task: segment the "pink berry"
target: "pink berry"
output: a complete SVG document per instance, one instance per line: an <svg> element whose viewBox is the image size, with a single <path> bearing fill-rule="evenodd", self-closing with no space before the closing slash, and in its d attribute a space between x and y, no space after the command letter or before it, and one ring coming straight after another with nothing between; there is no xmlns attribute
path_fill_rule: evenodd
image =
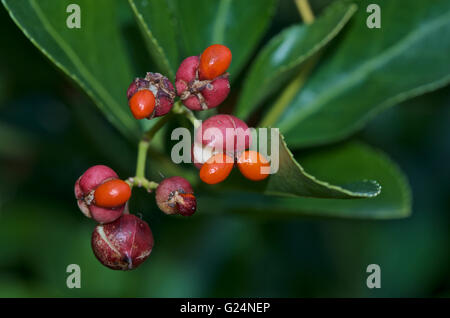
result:
<svg viewBox="0 0 450 318"><path fill-rule="evenodd" d="M198 56L192 56L185 59L181 64L177 72L175 85L177 90L177 93L185 106L192 110L203 110L217 107L219 105L225 100L229 93L230 87L227 73L224 74L213 79L203 80L199 80L199 64L200 60Z"/></svg>
<svg viewBox="0 0 450 318"><path fill-rule="evenodd" d="M125 207L125 203L116 207L108 208L101 207L96 205L94 200L95 190L101 185L108 181L117 179L119 178L115 171L108 167L103 165L97 165L88 169L75 183L75 195L79 207L82 213L100 223L108 223L115 220L121 216Z"/></svg>
<svg viewBox="0 0 450 318"><path fill-rule="evenodd" d="M189 182L185 179L181 177L177 176L165 179L157 187L155 196L158 207L165 213L169 215L174 214L180 214L184 216L189 216L195 213L196 209L196 199L194 195L193 190Z"/></svg>
<svg viewBox="0 0 450 318"><path fill-rule="evenodd" d="M154 244L153 236L150 228L146 222L131 214L125 214L113 222L102 225L97 225L94 230L91 241L93 251L98 260L105 266L115 270L128 270L135 269L147 259L151 252Z"/></svg>
<svg viewBox="0 0 450 318"><path fill-rule="evenodd" d="M201 128L197 130L195 143L196 142L212 148L217 151L222 151L224 152L237 154L246 149L248 149L251 143L251 132L245 122L234 116L219 114L221 115L216 115L209 118L203 122Z"/></svg>

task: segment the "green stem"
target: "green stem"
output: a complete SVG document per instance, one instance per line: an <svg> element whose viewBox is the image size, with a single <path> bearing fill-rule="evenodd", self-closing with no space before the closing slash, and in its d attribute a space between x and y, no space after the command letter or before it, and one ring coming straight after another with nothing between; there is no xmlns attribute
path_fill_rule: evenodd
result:
<svg viewBox="0 0 450 318"><path fill-rule="evenodd" d="M261 127L268 127L274 125L294 98L298 93L305 83L310 73L320 58L318 54L308 61L297 75L283 91L270 110L263 119L260 124ZM299 12L305 24L311 24L315 18L310 6L308 0L295 0Z"/></svg>
<svg viewBox="0 0 450 318"><path fill-rule="evenodd" d="M138 151L136 169L136 176L127 180L128 184L132 187L134 186L143 187L150 191L156 188L158 185L156 182L150 181L146 179L145 174L146 163L147 155L150 144L151 141L157 132L169 121L173 114L169 114L158 120L158 121L151 129L144 134L138 145Z"/></svg>
<svg viewBox="0 0 450 318"><path fill-rule="evenodd" d="M276 123L287 107L301 88L305 83L310 73L316 64L319 59L318 56L316 56L306 63L304 67L299 73L289 84L283 91L279 98L275 101L274 105L270 109L261 122L260 127L267 127L271 126Z"/></svg>
<svg viewBox="0 0 450 318"><path fill-rule="evenodd" d="M135 177L129 178L126 182L132 187L136 186L139 187L143 187L149 191L149 192L157 188L158 183L149 180L145 177L145 173L147 156L151 141L158 131L176 114L180 114L186 116L192 123L194 127L198 127L200 121L198 121L193 112L183 106L180 101L177 101L174 106L171 112L160 119L158 121L151 129L144 133L138 145L138 151Z"/></svg>
<svg viewBox="0 0 450 318"><path fill-rule="evenodd" d="M138 153L136 171L136 178L144 178L145 176L145 170L147 153L149 146L149 140L145 138L140 141L138 147Z"/></svg>

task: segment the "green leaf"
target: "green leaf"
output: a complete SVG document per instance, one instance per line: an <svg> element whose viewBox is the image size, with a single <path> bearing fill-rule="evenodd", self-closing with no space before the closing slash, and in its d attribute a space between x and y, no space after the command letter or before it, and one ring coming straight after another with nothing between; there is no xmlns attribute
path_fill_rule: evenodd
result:
<svg viewBox="0 0 450 318"><path fill-rule="evenodd" d="M179 62L178 49L176 35L176 29L174 19L167 0L128 0L131 6L143 33L145 39L150 52L153 58L160 68L163 73L172 80L174 79L176 70Z"/></svg>
<svg viewBox="0 0 450 318"><path fill-rule="evenodd" d="M301 25L295 25L284 30L270 41L258 55L250 70L245 82L244 87L238 102L236 109L237 116L247 118L265 99L285 85L288 80L297 74L302 67L304 62L331 41L342 29L349 20L356 10L357 6L353 4L345 4L342 2L337 2L332 5L311 25L299 24Z"/></svg>
<svg viewBox="0 0 450 318"><path fill-rule="evenodd" d="M259 194L230 192L226 193L221 192L220 197L200 197L198 205L200 209L204 206L210 206L214 201L214 206L220 206L224 213L233 212L258 216L280 217L293 216L305 216L374 219L380 219L403 218L409 216L411 211L411 195L408 183L402 172L386 155L363 144L353 142L314 152L299 159L307 170L318 177L325 179L336 184L349 182L355 179L374 179L379 181L383 187L382 191L377 197L346 200L336 199L306 198L307 197L286 198L266 196ZM201 210L206 213L208 209Z"/></svg>
<svg viewBox="0 0 450 318"><path fill-rule="evenodd" d="M209 45L216 44L222 44L228 46L232 52L233 58L229 70L232 79L236 77L251 55L267 27L275 10L276 0L220 0L216 1L206 0L172 0L180 30L181 42L184 49L184 56L200 55Z"/></svg>
<svg viewBox="0 0 450 318"><path fill-rule="evenodd" d="M297 162L287 146L282 135L278 134L279 150L279 171L269 177L265 190L265 194L270 194L290 196L299 196L325 198L334 198L345 199L375 197L380 193L381 189L380 185L376 181L370 180L357 181L359 176L353 176L349 178L341 180L337 180L336 185L318 179L314 175L309 173ZM330 176L324 175L323 180L330 180Z"/></svg>
<svg viewBox="0 0 450 318"><path fill-rule="evenodd" d="M102 0L91 1L87 0L80 0L76 2L81 7L81 29L69 29L66 24L66 20L72 13L66 13L67 6L74 2L69 0L54 1L50 0L1 0L13 20L36 47L65 73L81 86L94 101L107 118L123 133L130 138L138 138L140 129L139 124L132 117L127 107L126 90L133 77L120 33L117 16L118 1Z"/></svg>
<svg viewBox="0 0 450 318"><path fill-rule="evenodd" d="M431 1L395 1L381 0L377 2L381 8L381 29L369 29L366 25L366 20L369 15L365 10L372 1L361 1L356 15L348 32L339 38L335 51L327 57L302 88L276 124L285 135L290 147L298 147L322 144L344 138L363 126L369 119L382 110L407 99L436 89L447 84L450 80L450 36L444 36L450 33L450 2L445 0Z"/></svg>

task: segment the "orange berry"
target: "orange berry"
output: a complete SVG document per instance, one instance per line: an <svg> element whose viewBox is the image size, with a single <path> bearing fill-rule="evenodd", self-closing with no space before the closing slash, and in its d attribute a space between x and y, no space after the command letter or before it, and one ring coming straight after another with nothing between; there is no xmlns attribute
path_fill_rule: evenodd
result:
<svg viewBox="0 0 450 318"><path fill-rule="evenodd" d="M96 189L94 195L95 205L106 208L112 208L120 206L124 204L128 201L131 196L131 189L129 185L125 182L119 179L113 179L102 184Z"/></svg>
<svg viewBox="0 0 450 318"><path fill-rule="evenodd" d="M221 153L213 156L208 159L203 165L200 170L200 179L204 182L208 184L215 184L219 183L223 181L227 178L231 171L233 167L234 163L233 159L225 154Z"/></svg>
<svg viewBox="0 0 450 318"><path fill-rule="evenodd" d="M155 105L155 96L150 90L144 89L137 92L130 98L129 102L129 106L131 111L133 115L136 119L141 119L149 117L153 112Z"/></svg>
<svg viewBox="0 0 450 318"><path fill-rule="evenodd" d="M270 165L266 158L258 152L249 150L242 153L237 162L238 168L243 175L248 179L255 181L259 181L267 178L270 174L261 171L263 167L270 167Z"/></svg>
<svg viewBox="0 0 450 318"><path fill-rule="evenodd" d="M205 79L212 80L226 72L231 62L232 56L231 52L229 48L223 45L216 44L210 46L202 53L200 58L199 73L200 79Z"/></svg>

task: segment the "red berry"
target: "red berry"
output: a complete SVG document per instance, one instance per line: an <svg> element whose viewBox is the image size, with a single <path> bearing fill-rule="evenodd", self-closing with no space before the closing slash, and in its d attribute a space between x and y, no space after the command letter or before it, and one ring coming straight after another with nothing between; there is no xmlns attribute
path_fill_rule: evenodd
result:
<svg viewBox="0 0 450 318"><path fill-rule="evenodd" d="M196 142L212 148L218 151L226 152L232 156L246 149L250 146L252 140L251 136L251 132L245 122L234 116L220 114L222 115L216 115L209 118L202 123L201 129L197 130L196 135Z"/></svg>
<svg viewBox="0 0 450 318"><path fill-rule="evenodd" d="M264 179L269 176L270 169L270 165L266 158L258 152L254 151L244 151L240 157L237 162L238 168L244 176L248 179L255 181L259 181Z"/></svg>
<svg viewBox="0 0 450 318"><path fill-rule="evenodd" d="M165 179L157 186L155 197L158 206L165 214L180 214L184 216L189 216L195 213L196 209L196 199L193 193L193 190L189 182L185 179L181 177L177 176Z"/></svg>
<svg viewBox="0 0 450 318"><path fill-rule="evenodd" d="M86 216L95 220L100 223L108 223L113 221L120 217L124 210L125 204L120 205L113 208L99 206L94 202L95 190L104 183L109 181L118 179L118 175L109 167L102 165L97 165L88 169L75 183L75 195L79 208Z"/></svg>
<svg viewBox="0 0 450 318"><path fill-rule="evenodd" d="M231 172L234 165L234 160L230 157L222 153L213 156L204 163L200 170L200 179L204 182L208 184L216 184L221 182L225 180Z"/></svg>
<svg viewBox="0 0 450 318"><path fill-rule="evenodd" d="M146 260L151 253L154 243L153 235L150 228L146 222L131 214L125 214L113 222L102 225L97 225L94 230L91 241L93 251L98 260L105 266L115 270L130 270L136 268Z"/></svg>
<svg viewBox="0 0 450 318"><path fill-rule="evenodd" d="M216 44L210 46L202 53L200 58L199 75L200 79L207 79L212 80L226 72L231 62L232 56L231 52L229 48L224 45Z"/></svg>
<svg viewBox="0 0 450 318"><path fill-rule="evenodd" d="M136 119L143 119L151 116L153 112L155 105L155 97L150 90L140 90L131 97L129 101L129 106L131 111L133 115Z"/></svg>
<svg viewBox="0 0 450 318"><path fill-rule="evenodd" d="M131 196L131 189L129 185L125 182L119 179L115 179L106 182L102 184L95 190L94 195L95 205L106 208L113 208L124 204L128 201Z"/></svg>

